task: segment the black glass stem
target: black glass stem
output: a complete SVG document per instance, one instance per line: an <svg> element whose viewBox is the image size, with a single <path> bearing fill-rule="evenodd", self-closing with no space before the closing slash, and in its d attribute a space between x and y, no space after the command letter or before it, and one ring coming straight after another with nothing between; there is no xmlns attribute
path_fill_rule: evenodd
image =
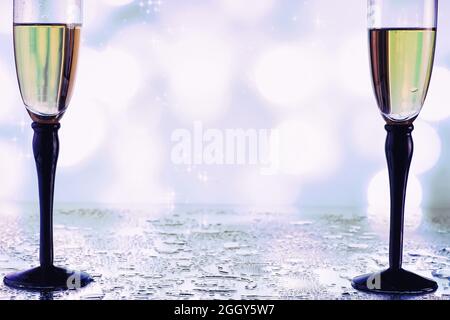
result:
<svg viewBox="0 0 450 320"><path fill-rule="evenodd" d="M54 190L56 170L59 153L59 142L58 131L61 127L60 124L40 124L35 122L32 126L35 132L33 140L33 150L38 177L40 205L40 265L45 268L53 265L53 214Z"/></svg>
<svg viewBox="0 0 450 320"><path fill-rule="evenodd" d="M386 143L386 155L389 172L391 208L390 217L390 232L389 255L389 265L392 270L399 270L402 266L403 244L404 221L404 217L406 194L409 172L414 149L414 145L412 137L412 133L414 129L414 125L386 125L386 129L388 133Z"/></svg>
<svg viewBox="0 0 450 320"><path fill-rule="evenodd" d="M53 241L53 214L54 190L56 170L59 153L59 144L58 131L60 128L60 124L44 124L35 122L31 125L34 131L33 148L37 171L39 188L40 210L40 266L36 268L26 271L7 275L3 281L7 285L16 288L34 290L52 290L75 289L83 287L90 283L92 279L88 274L81 272L77 272L54 266Z"/></svg>
<svg viewBox="0 0 450 320"><path fill-rule="evenodd" d="M386 147L386 155L389 172L391 205L390 220L389 265L389 269L379 273L365 275L355 278L352 282L353 288L363 291L379 293L387 293L420 294L434 292L438 287L437 283L431 280L402 269L403 241L404 221L405 203L408 177L414 149L412 134L415 127L411 124L386 125L387 134Z"/></svg>

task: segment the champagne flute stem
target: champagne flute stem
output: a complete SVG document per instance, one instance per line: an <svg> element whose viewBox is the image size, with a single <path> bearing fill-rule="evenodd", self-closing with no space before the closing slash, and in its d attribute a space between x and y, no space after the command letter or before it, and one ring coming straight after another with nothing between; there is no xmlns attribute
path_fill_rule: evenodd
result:
<svg viewBox="0 0 450 320"><path fill-rule="evenodd" d="M53 210L54 188L56 169L59 152L59 144L58 131L60 128L60 124L43 124L35 122L32 126L34 131L33 148L37 171L39 188L40 210L40 265L44 268L49 268L53 266Z"/></svg>
<svg viewBox="0 0 450 320"><path fill-rule="evenodd" d="M388 133L386 144L386 154L389 172L390 186L391 209L390 216L390 234L389 259L390 269L399 271L402 267L403 241L405 203L408 178L414 147L412 136L412 132L415 127L411 124L405 125L386 125L386 129Z"/></svg>

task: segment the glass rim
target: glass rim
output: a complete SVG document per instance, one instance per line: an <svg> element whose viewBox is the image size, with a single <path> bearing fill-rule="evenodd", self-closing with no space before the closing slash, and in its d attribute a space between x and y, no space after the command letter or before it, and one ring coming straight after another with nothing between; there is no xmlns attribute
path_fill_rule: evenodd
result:
<svg viewBox="0 0 450 320"><path fill-rule="evenodd" d="M13 0L13 24L61 24L76 25L83 26L83 14L84 0Z"/></svg>
<svg viewBox="0 0 450 320"><path fill-rule="evenodd" d="M422 5L422 15L417 15L418 10L411 10L411 12L402 12L399 10L393 10L392 6L397 3L398 5L398 0L367 0L367 29L385 29L389 28L410 29L437 29L438 25L439 11L439 0L411 0L407 3L412 8L419 5Z"/></svg>

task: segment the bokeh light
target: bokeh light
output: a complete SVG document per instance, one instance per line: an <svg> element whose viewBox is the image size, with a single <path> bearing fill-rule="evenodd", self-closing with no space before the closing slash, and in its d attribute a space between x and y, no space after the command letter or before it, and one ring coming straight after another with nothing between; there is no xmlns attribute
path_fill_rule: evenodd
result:
<svg viewBox="0 0 450 320"><path fill-rule="evenodd" d="M22 186L23 180L24 166L23 159L20 155L20 152L14 144L0 140L0 175L1 179L0 188L0 200L22 200L20 194L20 187Z"/></svg>
<svg viewBox="0 0 450 320"><path fill-rule="evenodd" d="M438 162L440 158L442 146L441 145L441 140L436 130L429 124L423 121L415 121L415 129L413 133L414 146L415 150L411 166L411 172L417 175L422 174L432 169Z"/></svg>
<svg viewBox="0 0 450 320"><path fill-rule="evenodd" d="M220 4L224 10L224 12L231 16L233 18L243 22L254 22L259 20L263 18L269 14L273 9L276 3L276 0L248 0L244 1L238 0L220 0Z"/></svg>
<svg viewBox="0 0 450 320"><path fill-rule="evenodd" d="M85 100L74 98L66 115L59 134L61 143L60 149L59 166L63 168L75 166L95 155L105 138L107 131L107 119L103 110L97 107L95 103L89 100Z"/></svg>
<svg viewBox="0 0 450 320"><path fill-rule="evenodd" d="M387 132L384 128L384 122L381 117L379 110L374 99L367 99L367 102L358 110L354 112L349 120L353 124L350 128L351 132L351 136L354 141L355 146L359 154L364 156L365 161L374 161L384 164L386 160L385 153L385 145Z"/></svg>
<svg viewBox="0 0 450 320"><path fill-rule="evenodd" d="M17 87L15 79L15 74L10 71L11 69L6 68L2 60L0 60L0 86L1 90L0 99L0 123L6 123L11 120L12 112L17 103L21 101L20 98L20 93Z"/></svg>
<svg viewBox="0 0 450 320"><path fill-rule="evenodd" d="M420 116L422 119L433 122L442 121L448 119L450 116L450 103L448 103L449 90L448 85L450 82L450 71L447 67L438 66L434 68L429 92L423 109Z"/></svg>
<svg viewBox="0 0 450 320"><path fill-rule="evenodd" d="M196 30L184 34L174 41L166 43L162 50L161 62L163 62L168 79L172 100L171 106L173 114L180 119L191 121L197 120L208 121L216 119L223 114L223 109L226 108L229 100L233 62L232 47L225 37L210 31L194 29Z"/></svg>
<svg viewBox="0 0 450 320"><path fill-rule="evenodd" d="M143 74L135 57L131 53L124 50L109 47L101 50L96 50L88 48L82 48L77 83L77 94L84 95L86 100L90 99L94 102L102 105L107 108L109 112L115 112L129 108L131 102L143 84Z"/></svg>
<svg viewBox="0 0 450 320"><path fill-rule="evenodd" d="M102 12L107 12L108 5L102 1L83 1L84 10L83 19L83 27L82 33L83 37L100 27L105 23L105 18L102 14Z"/></svg>
<svg viewBox="0 0 450 320"><path fill-rule="evenodd" d="M338 70L336 82L339 85L349 93L354 96L365 97L372 97L372 88L370 74L370 67L368 49L367 45L363 45L367 40L367 34L363 31L348 38L342 45L338 54Z"/></svg>
<svg viewBox="0 0 450 320"><path fill-rule="evenodd" d="M318 0L312 1L304 1L298 12L304 11L305 18L309 19L307 25L315 28L314 32L316 36L320 36L328 41L341 42L343 33L347 36L349 32L355 32L355 30L364 30L366 33L367 23L367 4L365 1L355 0L347 0L344 7L340 1Z"/></svg>
<svg viewBox="0 0 450 320"><path fill-rule="evenodd" d="M101 192L100 198L107 203L163 203L167 200L167 192L160 183L159 176L161 172L164 150L158 135L146 127L123 123L119 125L119 129L114 139L114 143L110 143L111 153L111 161L113 172L109 186Z"/></svg>
<svg viewBox="0 0 450 320"><path fill-rule="evenodd" d="M148 24L133 24L125 26L119 30L109 42L114 44L114 48L122 52L132 53L133 59L139 64L140 76L145 79L146 84L156 77L164 77L165 74L161 60L159 55L163 55L167 52L160 52L163 38L165 40L164 33ZM147 91L152 89L151 85L142 86Z"/></svg>
<svg viewBox="0 0 450 320"><path fill-rule="evenodd" d="M325 177L331 174L338 168L340 160L340 153L332 123L328 123L323 119L313 119L307 116L300 116L282 122L275 129L278 135L278 139L273 142L271 147L272 157L272 162L279 164L280 173L290 175L298 175L316 179Z"/></svg>
<svg viewBox="0 0 450 320"><path fill-rule="evenodd" d="M100 0L103 2L109 5L114 6L121 6L129 4L133 2L135 0Z"/></svg>
<svg viewBox="0 0 450 320"><path fill-rule="evenodd" d="M319 92L319 90L325 86L329 77L327 75L327 60L323 58L320 51L307 46L293 45L288 44L286 45L275 45L262 54L256 63L254 71L254 80L259 93L270 102L280 107L289 108L302 108L302 104ZM320 73L316 72L320 69Z"/></svg>
<svg viewBox="0 0 450 320"><path fill-rule="evenodd" d="M368 202L369 206L367 212L369 222L374 231L383 235L389 233L390 215L390 192L388 170L383 170L374 176L369 184L368 193ZM409 231L417 229L421 224L423 213L421 208L423 197L422 187L420 182L415 175L410 174L407 188L405 214L405 230Z"/></svg>
<svg viewBox="0 0 450 320"><path fill-rule="evenodd" d="M368 189L368 202L369 206L375 208L388 209L390 206L390 192L388 170L383 170L374 176L370 182ZM411 174L409 178L407 191L406 198L406 210L412 210L417 209L421 207L423 196L422 187L420 182L416 176Z"/></svg>
<svg viewBox="0 0 450 320"><path fill-rule="evenodd" d="M12 2L10 1L0 1L0 12L2 13L2 17L0 20L0 34L11 34L12 32L13 17L12 6Z"/></svg>

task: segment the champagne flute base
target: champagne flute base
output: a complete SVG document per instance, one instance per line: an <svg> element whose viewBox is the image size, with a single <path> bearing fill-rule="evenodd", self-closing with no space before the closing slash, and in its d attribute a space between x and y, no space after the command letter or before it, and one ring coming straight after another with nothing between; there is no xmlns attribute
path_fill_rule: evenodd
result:
<svg viewBox="0 0 450 320"><path fill-rule="evenodd" d="M49 267L38 267L25 271L7 275L4 279L4 284L12 288L33 291L52 291L71 290L75 290L86 286L93 281L92 277L86 273L82 272L73 271L63 268L53 266Z"/></svg>
<svg viewBox="0 0 450 320"><path fill-rule="evenodd" d="M432 293L438 289L438 284L434 281L405 270L403 269L389 269L379 273L368 274L354 278L352 282L352 287L360 291L378 294L401 294L416 295Z"/></svg>

